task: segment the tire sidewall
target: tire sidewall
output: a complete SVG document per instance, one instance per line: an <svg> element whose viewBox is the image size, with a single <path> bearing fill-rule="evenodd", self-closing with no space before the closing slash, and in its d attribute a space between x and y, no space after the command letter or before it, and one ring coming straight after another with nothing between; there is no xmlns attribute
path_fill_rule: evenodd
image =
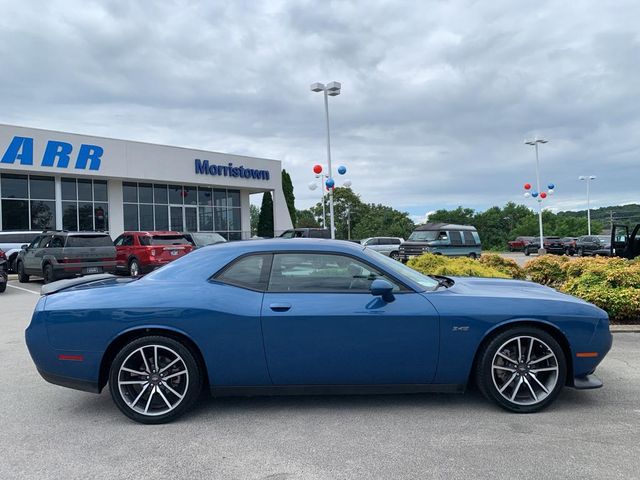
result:
<svg viewBox="0 0 640 480"><path fill-rule="evenodd" d="M552 335L541 329L534 327L522 326L512 328L496 335L487 343L480 354L476 371L476 380L479 388L486 397L509 411L520 413L531 413L539 411L545 408L555 400L566 383L567 373L567 361L562 348ZM519 336L529 336L537 338L546 344L555 354L558 364L558 380L552 392L542 402L532 405L518 405L507 400L499 393L493 381L492 374L492 366L493 358L499 348L510 339Z"/></svg>
<svg viewBox="0 0 640 480"><path fill-rule="evenodd" d="M116 355L110 367L109 376L109 389L113 400L117 407L128 417L137 422L147 424L157 424L166 423L175 419L189 410L200 394L203 382L201 370L191 350L181 342L172 338L163 336L148 336L135 339L124 346ZM120 368L122 364L132 352L143 346L152 344L165 346L177 352L183 359L189 375L189 384L183 400L175 409L162 415L156 416L148 416L139 413L130 408L121 396L118 385L118 377Z"/></svg>
<svg viewBox="0 0 640 480"><path fill-rule="evenodd" d="M52 282L56 280L54 275L53 268L50 264L46 264L44 268L43 275L44 283L47 284Z"/></svg>
<svg viewBox="0 0 640 480"><path fill-rule="evenodd" d="M24 271L24 266L23 262L19 261L18 263L17 261L17 271L19 283L26 283L29 281L29 277Z"/></svg>
<svg viewBox="0 0 640 480"><path fill-rule="evenodd" d="M132 259L129 264L129 275L132 277L136 276L136 277L140 275L140 264L137 259ZM136 265L137 267L137 274L135 275L133 275L133 266Z"/></svg>

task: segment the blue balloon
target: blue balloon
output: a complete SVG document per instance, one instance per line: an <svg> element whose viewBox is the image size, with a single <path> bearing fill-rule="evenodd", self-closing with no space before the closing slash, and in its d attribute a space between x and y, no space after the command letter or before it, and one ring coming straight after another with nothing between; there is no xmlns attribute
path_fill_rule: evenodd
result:
<svg viewBox="0 0 640 480"><path fill-rule="evenodd" d="M538 197L539 193L538 192L534 192L530 195L535 198Z"/></svg>
<svg viewBox="0 0 640 480"><path fill-rule="evenodd" d="M556 186L552 183L551 183L549 184L548 185L548 189L553 190L555 187Z"/></svg>
<svg viewBox="0 0 640 480"><path fill-rule="evenodd" d="M331 189L334 187L335 183L334 179L332 178L328 178L325 183L327 189Z"/></svg>
<svg viewBox="0 0 640 480"><path fill-rule="evenodd" d="M345 166L339 166L337 171L340 175L344 175L345 174L347 170Z"/></svg>

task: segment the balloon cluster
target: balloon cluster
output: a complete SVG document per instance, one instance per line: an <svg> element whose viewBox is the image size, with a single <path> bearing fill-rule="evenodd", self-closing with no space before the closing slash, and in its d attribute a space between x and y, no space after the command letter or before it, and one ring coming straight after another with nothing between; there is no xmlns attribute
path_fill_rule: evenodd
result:
<svg viewBox="0 0 640 480"><path fill-rule="evenodd" d="M325 182L325 186L328 191L335 189L335 180L332 178L327 176ZM313 172L317 175L321 175L323 171L323 167L319 164L313 165ZM346 174L347 170L345 166L342 165L337 168L338 174L342 175ZM351 180L346 180L343 182L343 186L349 188L352 184ZM310 190L315 190L318 186L312 181L309 185Z"/></svg>
<svg viewBox="0 0 640 480"><path fill-rule="evenodd" d="M524 192L524 197L527 198L531 197L535 198L540 202L545 199L549 196L553 195L555 187L553 183L547 185L548 190L545 192L529 191L532 189L532 185L529 183L525 183L524 186L525 194Z"/></svg>

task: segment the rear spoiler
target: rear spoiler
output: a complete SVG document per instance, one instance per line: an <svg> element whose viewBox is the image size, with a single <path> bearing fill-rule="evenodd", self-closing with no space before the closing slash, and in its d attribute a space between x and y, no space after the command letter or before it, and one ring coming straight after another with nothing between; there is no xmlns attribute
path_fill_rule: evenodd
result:
<svg viewBox="0 0 640 480"><path fill-rule="evenodd" d="M47 284L43 285L41 289L41 295L49 295L58 292L62 290L80 285L117 278L117 276L112 274L95 274L82 277L60 280Z"/></svg>

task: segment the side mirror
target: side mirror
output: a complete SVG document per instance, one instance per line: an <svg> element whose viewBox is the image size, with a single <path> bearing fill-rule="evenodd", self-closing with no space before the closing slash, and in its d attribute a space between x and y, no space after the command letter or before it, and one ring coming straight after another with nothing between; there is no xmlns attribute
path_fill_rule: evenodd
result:
<svg viewBox="0 0 640 480"><path fill-rule="evenodd" d="M383 279L375 279L371 284L370 291L373 296L380 296L384 301L388 303L392 302L395 298L393 294L393 285L387 281Z"/></svg>

